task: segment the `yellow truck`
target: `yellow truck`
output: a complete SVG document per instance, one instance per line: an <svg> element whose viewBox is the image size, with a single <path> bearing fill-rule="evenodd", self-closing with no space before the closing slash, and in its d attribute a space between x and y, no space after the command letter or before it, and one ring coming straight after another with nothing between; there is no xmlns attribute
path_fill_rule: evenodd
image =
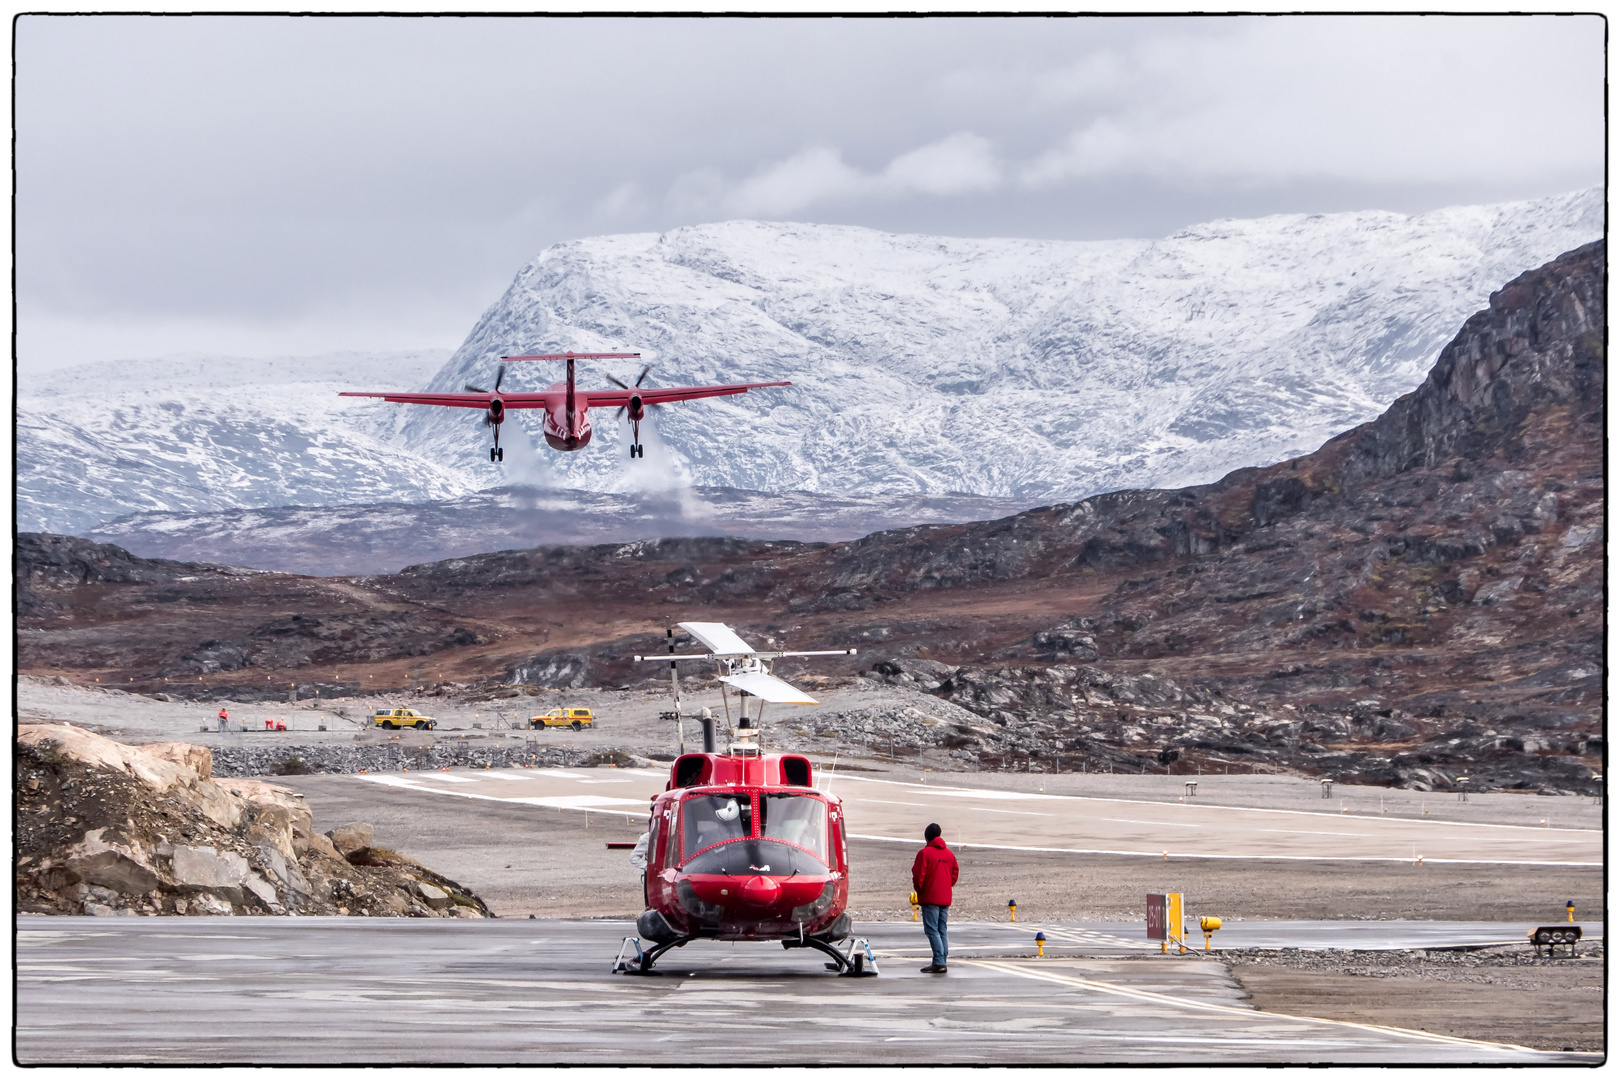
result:
<svg viewBox="0 0 1620 1080"><path fill-rule="evenodd" d="M436 727L436 718L423 715L407 708L396 708L389 710L379 710L371 715L371 722L374 726L390 729L409 727L426 730L430 730Z"/></svg>
<svg viewBox="0 0 1620 1080"><path fill-rule="evenodd" d="M531 716L529 721L532 729L542 729L552 727L569 727L576 731L593 726L594 718L591 710L587 708L558 708L544 714Z"/></svg>

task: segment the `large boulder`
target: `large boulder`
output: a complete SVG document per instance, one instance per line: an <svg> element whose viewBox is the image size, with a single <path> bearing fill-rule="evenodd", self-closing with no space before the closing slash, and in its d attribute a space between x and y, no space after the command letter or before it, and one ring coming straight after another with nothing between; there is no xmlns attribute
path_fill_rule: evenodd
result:
<svg viewBox="0 0 1620 1080"><path fill-rule="evenodd" d="M372 846L373 828L369 823L352 822L340 826L327 834L338 853L344 856Z"/></svg>
<svg viewBox="0 0 1620 1080"><path fill-rule="evenodd" d="M79 881L106 888L125 895L137 895L146 893L161 884L159 874L150 864L148 854L138 846L110 829L95 829L86 833L83 840L67 852L65 866Z"/></svg>
<svg viewBox="0 0 1620 1080"><path fill-rule="evenodd" d="M258 848L261 863L272 877L271 885L279 884L286 897L286 906L296 912L307 910L316 892L296 860L287 859L275 848L262 842Z"/></svg>
<svg viewBox="0 0 1620 1080"><path fill-rule="evenodd" d="M1099 656L1096 640L1089 627L1072 621L1061 625L1035 633L1030 640L1038 658L1053 660L1072 660L1086 662L1097 660Z"/></svg>
<svg viewBox="0 0 1620 1080"><path fill-rule="evenodd" d="M257 874L249 873L245 878L243 884L244 888L255 896L266 906L274 910L280 907L278 896L274 888Z"/></svg>
<svg viewBox="0 0 1620 1080"><path fill-rule="evenodd" d="M879 661L873 665L873 671L886 679L903 684L914 684L920 689L927 691L936 690L959 669L941 662L920 658L897 657Z"/></svg>
<svg viewBox="0 0 1620 1080"><path fill-rule="evenodd" d="M214 889L240 887L250 872L249 862L241 856L229 851L219 851L210 846L193 847L175 844L172 853L172 874L177 884Z"/></svg>

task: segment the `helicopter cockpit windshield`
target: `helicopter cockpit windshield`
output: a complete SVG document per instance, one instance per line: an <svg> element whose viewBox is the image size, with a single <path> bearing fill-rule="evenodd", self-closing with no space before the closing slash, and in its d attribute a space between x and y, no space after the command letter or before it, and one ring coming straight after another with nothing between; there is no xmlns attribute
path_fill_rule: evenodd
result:
<svg viewBox="0 0 1620 1080"><path fill-rule="evenodd" d="M790 794L764 794L761 801L761 836L783 840L807 849L825 862L826 857L825 844L827 817L826 805L818 799L806 795Z"/></svg>
<svg viewBox="0 0 1620 1080"><path fill-rule="evenodd" d="M683 851L689 855L723 841L743 838L751 835L752 799L747 795L698 795L686 799L682 805L682 817L684 822Z"/></svg>
<svg viewBox="0 0 1620 1080"><path fill-rule="evenodd" d="M827 806L820 799L800 794L761 794L757 806L761 828L758 838L751 835L756 803L749 795L694 795L682 803L684 870L690 873L795 875L800 874L824 875L830 872L826 852Z"/></svg>

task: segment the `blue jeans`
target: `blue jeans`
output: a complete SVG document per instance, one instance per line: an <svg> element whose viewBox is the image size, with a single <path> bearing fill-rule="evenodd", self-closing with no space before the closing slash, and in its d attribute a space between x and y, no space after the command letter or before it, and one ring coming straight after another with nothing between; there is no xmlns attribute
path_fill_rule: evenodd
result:
<svg viewBox="0 0 1620 1080"><path fill-rule="evenodd" d="M932 964L939 966L945 966L947 962L948 946L947 934L948 906L927 904L920 905L923 928L932 949Z"/></svg>

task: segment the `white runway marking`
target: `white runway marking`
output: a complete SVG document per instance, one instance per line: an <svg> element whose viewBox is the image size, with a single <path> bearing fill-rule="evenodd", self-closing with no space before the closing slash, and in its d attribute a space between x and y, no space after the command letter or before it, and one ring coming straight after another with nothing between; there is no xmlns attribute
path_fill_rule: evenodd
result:
<svg viewBox="0 0 1620 1080"><path fill-rule="evenodd" d="M986 807L968 807L972 810L990 813L1010 814L1022 816L1030 816L1053 817L1057 815L1036 812L1014 811Z"/></svg>
<svg viewBox="0 0 1620 1080"><path fill-rule="evenodd" d="M953 847L1085 855L1112 855L1161 859L1168 855L1170 859L1242 860L1383 862L1390 863L1416 863L1416 858L1409 856L1293 855L1266 853L1215 854L1211 853L1155 850L1093 849L1059 847L992 844L955 841ZM1603 862L1508 859L1449 859L1424 856L1423 864L1601 867ZM915 838L849 833L850 838L917 845Z"/></svg>
<svg viewBox="0 0 1620 1080"><path fill-rule="evenodd" d="M1263 1019L1288 1021L1331 1026L1398 1036L1437 1044L1468 1047L1506 1054L1530 1053L1547 1055L1549 1059L1556 1059L1552 1053L1510 1044L1500 1044L1440 1035L1402 1028L1273 1013L1138 990L1001 961L987 960L964 960L965 964L986 968L1026 978L1046 981L1140 1001L1196 1010L1221 1013L1248 1020Z"/></svg>

